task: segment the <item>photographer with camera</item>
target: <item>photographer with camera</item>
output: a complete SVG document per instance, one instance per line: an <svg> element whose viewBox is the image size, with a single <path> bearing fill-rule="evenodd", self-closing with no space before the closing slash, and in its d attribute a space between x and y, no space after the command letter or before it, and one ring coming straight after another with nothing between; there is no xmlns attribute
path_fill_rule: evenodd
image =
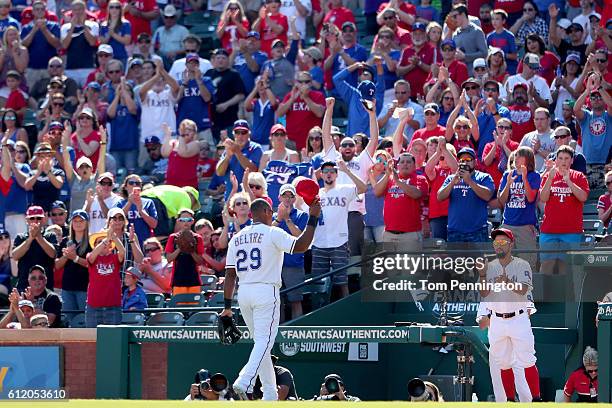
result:
<svg viewBox="0 0 612 408"><path fill-rule="evenodd" d="M341 377L337 374L330 374L325 377L323 384L321 384L320 395L313 398L314 401L322 401L326 400L337 401L345 401L356 402L361 401L358 397L347 394L344 383Z"/></svg>
<svg viewBox="0 0 612 408"><path fill-rule="evenodd" d="M435 401L440 402L444 402L444 399L438 387L433 383L428 381L424 381L419 378L414 378L409 381L407 388L408 387L409 398L411 402Z"/></svg>
<svg viewBox="0 0 612 408"><path fill-rule="evenodd" d="M190 394L184 398L185 401L201 400L233 400L231 392L228 389L228 379L224 374L218 373L211 375L209 371L205 369L200 369L195 375L194 383L190 386Z"/></svg>

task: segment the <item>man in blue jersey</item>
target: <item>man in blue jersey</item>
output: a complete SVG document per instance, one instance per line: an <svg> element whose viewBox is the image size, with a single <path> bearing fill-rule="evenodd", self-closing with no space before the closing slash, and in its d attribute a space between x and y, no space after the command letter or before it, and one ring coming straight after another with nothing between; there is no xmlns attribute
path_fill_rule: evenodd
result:
<svg viewBox="0 0 612 408"><path fill-rule="evenodd" d="M438 201L449 199L448 228L448 242L488 242L487 211L487 203L493 196L495 189L492 177L486 173L475 170L476 160L476 155L473 149L467 147L460 150L457 156L459 167L457 172L448 176L437 193Z"/></svg>
<svg viewBox="0 0 612 408"><path fill-rule="evenodd" d="M268 59L267 55L260 50L261 45L259 32L255 31L248 32L246 40L241 39L232 49L230 57L230 65L239 73L245 88L245 93L250 93L253 89L255 85L255 80L263 65Z"/></svg>

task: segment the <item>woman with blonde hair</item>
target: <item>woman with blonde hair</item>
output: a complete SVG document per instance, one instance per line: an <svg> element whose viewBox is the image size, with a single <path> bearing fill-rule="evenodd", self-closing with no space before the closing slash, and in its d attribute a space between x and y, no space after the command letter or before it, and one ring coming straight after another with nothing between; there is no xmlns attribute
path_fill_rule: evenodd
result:
<svg viewBox="0 0 612 408"><path fill-rule="evenodd" d="M221 42L222 48L226 49L228 53L232 53L233 43L246 37L250 27L249 21L246 17L242 4L238 1L234 0L230 0L225 5L222 13L220 17L218 25L216 29L216 34Z"/></svg>
<svg viewBox="0 0 612 408"><path fill-rule="evenodd" d="M118 0L110 0L108 4L108 12L106 20L100 23L100 33L99 37L100 43L107 43L113 48L113 58L121 61L124 67L127 66L128 53L125 47L131 43L131 34L132 28L130 22L124 18L122 3Z"/></svg>
<svg viewBox="0 0 612 408"><path fill-rule="evenodd" d="M477 143L479 139L479 129L477 119L474 113L469 106L467 100L466 91L464 90L459 98L459 102L449 116L448 121L452 126L447 126L445 137L448 143L450 143L455 147L456 151L460 151L463 147L469 147L476 151ZM463 107L465 116L458 113Z"/></svg>
<svg viewBox="0 0 612 408"><path fill-rule="evenodd" d="M487 73L485 76L483 83L488 79L494 80L501 84L504 84L508 76L508 68L506 63L504 51L502 49L494 47L490 47L488 55L486 62L487 62Z"/></svg>
<svg viewBox="0 0 612 408"><path fill-rule="evenodd" d="M250 208L251 200L248 193L244 192L240 192L235 194L230 198L229 203L224 210L222 215L224 224L222 232L219 238L218 245L220 249L227 248L229 240L243 228L252 224L252 220L250 216Z"/></svg>
<svg viewBox="0 0 612 408"><path fill-rule="evenodd" d="M8 26L5 30L2 39L2 52L0 52L0 98L8 98L10 91L6 85L7 75L9 71L15 71L21 74L21 82L19 86L21 90L27 90L27 86L25 78L25 74L29 61L29 54L28 49L21 44L19 30L13 26Z"/></svg>
<svg viewBox="0 0 612 408"><path fill-rule="evenodd" d="M182 187L191 186L197 189L198 185L197 165L199 160L200 146L197 137L197 126L195 122L189 119L184 119L180 124L178 130L179 135L178 139L173 139L171 131L167 124L162 125L164 137L161 153L164 158L168 158L168 165L166 175L166 184Z"/></svg>
<svg viewBox="0 0 612 408"><path fill-rule="evenodd" d="M365 201L366 213L364 216L365 229L364 227L364 240L370 242L379 243L383 241L384 226L383 210L384 204L384 196L377 197L374 192L374 187L378 182L384 176L388 166L392 165L393 157L385 150L376 150L373 156L373 160L374 164L368 172L368 188L365 194Z"/></svg>

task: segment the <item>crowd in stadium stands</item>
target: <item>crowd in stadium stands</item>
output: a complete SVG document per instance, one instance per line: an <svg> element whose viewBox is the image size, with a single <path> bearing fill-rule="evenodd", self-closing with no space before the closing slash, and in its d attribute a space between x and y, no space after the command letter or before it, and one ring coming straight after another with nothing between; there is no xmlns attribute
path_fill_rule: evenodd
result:
<svg viewBox="0 0 612 408"><path fill-rule="evenodd" d="M286 255L283 266L283 285L289 287L359 259L364 242L392 242L419 250L428 239L467 243L488 241L491 209L503 213L502 224L514 232L517 248L580 243L585 239L583 211L591 199L604 233L612 218L612 9L598 0L452 0L452 4L435 0L245 0L175 0L171 2L107 0L0 0L0 97L2 136L0 187L0 291L9 310L0 327L63 327L84 310L86 326L120 323L123 311L145 309L147 294L200 294L205 275L214 275L219 286L223 281L226 248L232 236L251 223L249 204L258 197L267 200L276 212L274 224L297 237L305 227L307 208L293 185L302 176L318 180L323 209L311 250L305 255ZM546 274L565 268L556 253L526 256ZM352 268L332 276L335 299L350 294ZM287 294L286 320L304 314L302 288ZM174 240L186 228L198 234L193 252L181 252ZM213 24L205 35L194 22Z"/></svg>

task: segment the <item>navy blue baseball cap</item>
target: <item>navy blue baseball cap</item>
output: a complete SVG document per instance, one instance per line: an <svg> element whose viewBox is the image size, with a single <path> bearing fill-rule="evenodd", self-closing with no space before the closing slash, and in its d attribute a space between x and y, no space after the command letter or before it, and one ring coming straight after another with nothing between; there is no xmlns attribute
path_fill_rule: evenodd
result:
<svg viewBox="0 0 612 408"><path fill-rule="evenodd" d="M86 221L89 221L89 214L85 211L81 209L79 209L74 211L73 211L70 218L71 222L75 217L79 217Z"/></svg>
<svg viewBox="0 0 612 408"><path fill-rule="evenodd" d="M418 22L412 25L412 30L413 32L418 30L425 31L426 31L426 26L424 23Z"/></svg>
<svg viewBox="0 0 612 408"><path fill-rule="evenodd" d="M159 137L154 135L152 136L146 137L144 143L146 145L154 145L161 144L161 141Z"/></svg>
<svg viewBox="0 0 612 408"><path fill-rule="evenodd" d="M52 211L54 209L61 209L65 211L67 210L65 203L60 200L57 200L52 203L51 207Z"/></svg>
<svg viewBox="0 0 612 408"><path fill-rule="evenodd" d="M87 88L92 89L99 91L101 91L101 86L98 82L94 81L87 83Z"/></svg>
<svg viewBox="0 0 612 408"><path fill-rule="evenodd" d="M466 154L470 155L473 159L476 159L476 155L474 150L472 148L468 147L463 147L457 154L457 158L459 158L462 154Z"/></svg>
<svg viewBox="0 0 612 408"><path fill-rule="evenodd" d="M440 48L442 48L445 46L450 46L454 49L456 49L457 48L456 43L454 40L450 39L445 39L447 40L443 40L440 44Z"/></svg>
<svg viewBox="0 0 612 408"><path fill-rule="evenodd" d="M237 120L234 122L233 129L234 130L242 129L245 130L250 131L250 127L247 121L245 120Z"/></svg>
<svg viewBox="0 0 612 408"><path fill-rule="evenodd" d="M374 83L372 81L366 80L361 82L360 82L357 88L359 91L361 95L361 99L367 100L371 100L374 99L376 91L376 87Z"/></svg>
<svg viewBox="0 0 612 408"><path fill-rule="evenodd" d="M249 31L247 34L246 38L248 38L252 37L258 40L260 40L260 36L259 32L255 31Z"/></svg>

